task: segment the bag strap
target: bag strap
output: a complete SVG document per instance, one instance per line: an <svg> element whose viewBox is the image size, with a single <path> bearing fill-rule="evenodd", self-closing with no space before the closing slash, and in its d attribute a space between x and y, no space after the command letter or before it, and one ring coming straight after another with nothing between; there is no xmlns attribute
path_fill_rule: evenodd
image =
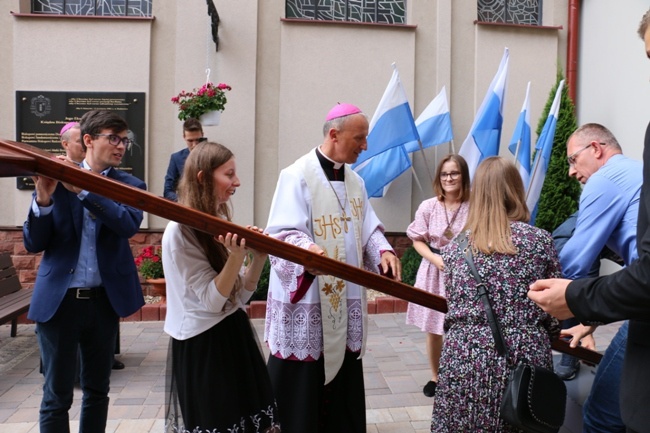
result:
<svg viewBox="0 0 650 433"><path fill-rule="evenodd" d="M469 246L469 242L466 233L462 233L457 239L459 246L460 246L471 273L477 284L477 293L478 297L482 302L485 311L487 315L489 325L490 325L495 343L496 349L499 355L507 359L508 355L507 347L504 340L497 320L488 297L487 285L483 281L477 270L473 260L472 248Z"/></svg>

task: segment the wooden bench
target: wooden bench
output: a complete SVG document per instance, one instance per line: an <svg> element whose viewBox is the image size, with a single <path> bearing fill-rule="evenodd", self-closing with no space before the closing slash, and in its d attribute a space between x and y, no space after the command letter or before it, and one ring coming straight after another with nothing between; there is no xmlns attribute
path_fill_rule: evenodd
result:
<svg viewBox="0 0 650 433"><path fill-rule="evenodd" d="M0 253L0 324L3 324L11 320L11 336L15 338L17 331L17 320L20 315L28 311L30 305L33 289L22 289L17 273L9 253Z"/></svg>

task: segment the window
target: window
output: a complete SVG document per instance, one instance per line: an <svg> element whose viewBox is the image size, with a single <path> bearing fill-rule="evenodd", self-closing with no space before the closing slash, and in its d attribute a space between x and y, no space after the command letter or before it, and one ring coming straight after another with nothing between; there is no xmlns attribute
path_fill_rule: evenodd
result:
<svg viewBox="0 0 650 433"><path fill-rule="evenodd" d="M406 24L406 0L286 0L286 9L285 13L287 19L300 19L330 21L337 21L390 24Z"/></svg>
<svg viewBox="0 0 650 433"><path fill-rule="evenodd" d="M542 0L478 0L477 8L478 16L478 21L487 22L503 23L527 25L540 26L542 22Z"/></svg>
<svg viewBox="0 0 650 433"><path fill-rule="evenodd" d="M152 0L31 0L31 13L38 14L72 15L89 16L111 16L152 17Z"/></svg>

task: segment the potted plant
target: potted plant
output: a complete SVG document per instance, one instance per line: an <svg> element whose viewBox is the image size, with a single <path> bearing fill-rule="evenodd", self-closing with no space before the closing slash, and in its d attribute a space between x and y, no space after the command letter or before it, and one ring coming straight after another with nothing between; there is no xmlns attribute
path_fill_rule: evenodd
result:
<svg viewBox="0 0 650 433"><path fill-rule="evenodd" d="M160 246L157 250L154 246L147 246L142 251L135 259L135 263L139 273L144 278L146 282L150 284L152 289L150 295L166 297L166 282L164 276L164 271L162 261L162 254Z"/></svg>
<svg viewBox="0 0 650 433"><path fill-rule="evenodd" d="M190 92L182 91L176 96L171 98L172 103L178 104L179 111L178 117L182 122L190 118L198 119L202 124L207 126L218 124L218 119L225 106L227 100L225 92L231 90L230 86L224 83L215 84L208 82L201 87Z"/></svg>

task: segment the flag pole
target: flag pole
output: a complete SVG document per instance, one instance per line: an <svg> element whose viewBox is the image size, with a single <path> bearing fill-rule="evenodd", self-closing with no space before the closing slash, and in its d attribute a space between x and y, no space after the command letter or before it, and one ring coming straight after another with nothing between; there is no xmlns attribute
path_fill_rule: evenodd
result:
<svg viewBox="0 0 650 433"><path fill-rule="evenodd" d="M422 187L420 183L414 168L412 164L411 166L411 169L416 183L423 197L424 197L424 192Z"/></svg>
<svg viewBox="0 0 650 433"><path fill-rule="evenodd" d="M521 141L520 137L517 142L514 162L516 167L522 166L521 165L518 160L518 154L520 150Z"/></svg>
<svg viewBox="0 0 650 433"><path fill-rule="evenodd" d="M429 164L424 151L422 143L420 139L418 139L418 141L419 149L421 153L424 160L431 183L433 184L433 176L431 172Z"/></svg>
<svg viewBox="0 0 650 433"><path fill-rule="evenodd" d="M531 177L529 181L528 185L526 189L526 193L525 197L527 202L529 196L530 190L530 186L533 185L533 182L538 172L539 165L541 160L541 157L537 158L535 158L535 165L532 170ZM541 148L540 150L537 152L541 152Z"/></svg>

